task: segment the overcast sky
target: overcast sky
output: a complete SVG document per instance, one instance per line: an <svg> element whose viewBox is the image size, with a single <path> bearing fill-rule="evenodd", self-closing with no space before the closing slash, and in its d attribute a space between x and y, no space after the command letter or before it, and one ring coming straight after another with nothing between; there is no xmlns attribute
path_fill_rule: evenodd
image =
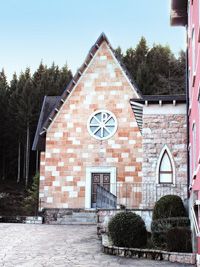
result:
<svg viewBox="0 0 200 267"><path fill-rule="evenodd" d="M103 31L106 34L113 48L117 48L120 45L124 53L131 45L134 49L142 35L146 38L148 46L151 48L153 43L165 45L169 44L173 52L177 55L180 49L185 49L185 31L184 27L170 27L170 0L102 0L98 1L86 0L2 0L0 3L0 23L1 27L0 36L0 71L3 67L9 81L16 70L18 76L21 71L25 71L26 67L30 67L32 74L38 67L42 59L45 65L50 66L53 61L61 68L66 62L74 74L81 65L91 47Z"/></svg>

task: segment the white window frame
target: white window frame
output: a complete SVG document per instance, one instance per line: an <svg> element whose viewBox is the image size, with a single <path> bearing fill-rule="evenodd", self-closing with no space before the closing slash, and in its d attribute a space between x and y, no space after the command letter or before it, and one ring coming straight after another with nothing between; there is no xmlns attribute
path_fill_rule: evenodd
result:
<svg viewBox="0 0 200 267"><path fill-rule="evenodd" d="M92 178L92 173L110 173L110 183L111 187L110 188L110 192L115 195L116 195L116 186L117 172L117 168L115 167L86 167L86 180L85 197L85 209L91 209L91 196Z"/></svg>
<svg viewBox="0 0 200 267"><path fill-rule="evenodd" d="M101 140L105 140L110 138L116 133L118 125L117 123L117 119L115 115L110 111L106 110L98 110L93 113L92 113L87 122L87 129L89 133L94 139ZM104 114L103 113L107 114L107 113L113 118L115 122L114 129L109 135L104 137L100 137L96 135L92 132L90 128L91 126L90 122L95 115L99 113L100 113ZM99 127L103 128L104 122L99 122Z"/></svg>
<svg viewBox="0 0 200 267"><path fill-rule="evenodd" d="M188 9L187 8L188 15L188 37L190 40L190 0L188 0L188 7L187 5Z"/></svg>
<svg viewBox="0 0 200 267"><path fill-rule="evenodd" d="M193 186L192 185L192 162L191 158L192 160L191 153L191 145L190 143L188 148L189 154L189 187Z"/></svg>
<svg viewBox="0 0 200 267"><path fill-rule="evenodd" d="M196 176L196 124L194 120L192 127L192 142L193 146L192 144L193 150L192 149L193 156L193 180Z"/></svg>
<svg viewBox="0 0 200 267"><path fill-rule="evenodd" d="M187 115L190 115L191 109L191 102L192 104L191 98L192 94L191 93L191 88L192 90L191 85L191 70L189 67L188 74L188 80L189 94L189 114Z"/></svg>
<svg viewBox="0 0 200 267"><path fill-rule="evenodd" d="M200 91L200 86L199 84L198 98L198 103L199 115L198 113L199 117L199 140L198 138L199 144L199 151L198 162L199 165L200 161L200 93L199 95Z"/></svg>
<svg viewBox="0 0 200 267"><path fill-rule="evenodd" d="M199 14L198 12L199 18L199 24L198 37L198 42L200 42L200 1L198 1L198 4L199 6L198 10Z"/></svg>
<svg viewBox="0 0 200 267"><path fill-rule="evenodd" d="M195 56L196 48L195 33L195 28L193 24L192 31L192 64L193 70L192 68L193 74L192 86L194 86L194 84L196 76L196 60Z"/></svg>
<svg viewBox="0 0 200 267"><path fill-rule="evenodd" d="M156 183L161 185L164 184L172 184L174 185L176 183L175 178L175 165L172 154L171 153L167 145L165 145L162 149L159 156L156 169ZM159 174L160 169L160 165L164 154L166 150L167 154L168 153L169 158L171 162L172 172L172 182L170 183L160 183L159 179L160 173Z"/></svg>

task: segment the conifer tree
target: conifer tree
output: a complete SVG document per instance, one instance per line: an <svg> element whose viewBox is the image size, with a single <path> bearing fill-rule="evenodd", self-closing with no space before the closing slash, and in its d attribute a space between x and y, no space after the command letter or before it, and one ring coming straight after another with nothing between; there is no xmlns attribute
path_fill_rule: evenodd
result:
<svg viewBox="0 0 200 267"><path fill-rule="evenodd" d="M25 163L24 161L25 169L25 182L26 186L28 185L29 171L30 150L30 139L32 131L31 130L31 125L33 118L34 114L34 110L36 103L36 97L29 68L27 68L25 72L26 73L21 73L20 78L19 76L18 90L21 91L21 95L19 100L18 103L18 115L22 124L22 128L24 140L23 141L25 145Z"/></svg>
<svg viewBox="0 0 200 267"><path fill-rule="evenodd" d="M16 173L17 178L16 179L18 183L20 181L21 165L21 129L20 127L21 123L18 116L18 103L20 96L19 92L18 91L18 79L16 73L14 73L12 79L10 83L10 94L8 106L8 111L7 115L8 115L7 123L7 127L8 131L7 132L7 136L9 139L9 151L12 151L11 156L13 160L11 161L10 162L10 169L16 170L17 167L17 175Z"/></svg>
<svg viewBox="0 0 200 267"><path fill-rule="evenodd" d="M117 54L120 58L121 59L123 60L124 56L122 50L120 46L118 46L115 50Z"/></svg>
<svg viewBox="0 0 200 267"><path fill-rule="evenodd" d="M4 180L6 176L6 169L7 161L6 163L7 155L7 148L8 140L6 136L6 123L8 107L9 91L7 80L5 73L3 68L2 71L0 73L0 148L1 154L0 159L0 171L2 179Z"/></svg>

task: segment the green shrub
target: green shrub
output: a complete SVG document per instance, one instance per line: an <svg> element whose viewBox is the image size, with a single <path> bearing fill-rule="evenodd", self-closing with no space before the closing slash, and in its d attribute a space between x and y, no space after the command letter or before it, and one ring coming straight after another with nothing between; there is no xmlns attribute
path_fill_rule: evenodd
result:
<svg viewBox="0 0 200 267"><path fill-rule="evenodd" d="M145 224L141 217L131 212L126 211L117 214L111 219L108 225L108 230L113 244L119 247L128 247L139 248L145 246L147 242L147 233L146 229Z"/></svg>
<svg viewBox="0 0 200 267"><path fill-rule="evenodd" d="M185 227L176 227L169 229L166 234L166 238L167 248L168 251L179 252L192 252L191 237L191 231L189 228Z"/></svg>
<svg viewBox="0 0 200 267"><path fill-rule="evenodd" d="M24 200L24 211L25 215L32 215L36 216L38 211L39 192L39 173L37 173L33 178L33 182L31 188L31 189L26 190L28 191L28 195Z"/></svg>
<svg viewBox="0 0 200 267"><path fill-rule="evenodd" d="M167 195L162 197L157 201L157 202L153 210L152 220L167 218L172 217L184 217L186 212L185 213L185 208L183 204L182 200L179 196L173 195Z"/></svg>
<svg viewBox="0 0 200 267"><path fill-rule="evenodd" d="M174 218L160 219L152 221L151 226L152 240L159 246L164 246L166 243L166 234L169 229L175 227L188 227L189 230L190 226L190 221L188 217L176 217L178 218Z"/></svg>

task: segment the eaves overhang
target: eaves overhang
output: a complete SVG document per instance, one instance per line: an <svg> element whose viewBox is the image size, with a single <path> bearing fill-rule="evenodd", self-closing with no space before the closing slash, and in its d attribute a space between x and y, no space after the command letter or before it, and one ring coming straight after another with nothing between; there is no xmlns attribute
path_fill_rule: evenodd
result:
<svg viewBox="0 0 200 267"><path fill-rule="evenodd" d="M143 104L160 104L162 102L163 104L178 103L186 103L186 95L148 95L150 96L145 95L143 98L139 99L130 99L130 101L132 101Z"/></svg>
<svg viewBox="0 0 200 267"><path fill-rule="evenodd" d="M170 20L171 27L172 26L186 26L187 24L187 0L171 0Z"/></svg>

